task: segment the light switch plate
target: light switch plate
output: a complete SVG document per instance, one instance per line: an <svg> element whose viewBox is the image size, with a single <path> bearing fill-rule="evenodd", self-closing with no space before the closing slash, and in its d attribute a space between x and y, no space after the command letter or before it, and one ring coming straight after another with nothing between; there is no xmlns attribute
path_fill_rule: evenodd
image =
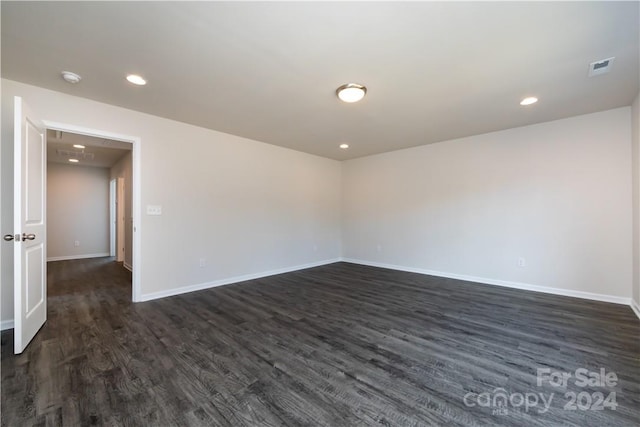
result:
<svg viewBox="0 0 640 427"><path fill-rule="evenodd" d="M162 206L158 205L147 205L146 211L147 215L162 215Z"/></svg>

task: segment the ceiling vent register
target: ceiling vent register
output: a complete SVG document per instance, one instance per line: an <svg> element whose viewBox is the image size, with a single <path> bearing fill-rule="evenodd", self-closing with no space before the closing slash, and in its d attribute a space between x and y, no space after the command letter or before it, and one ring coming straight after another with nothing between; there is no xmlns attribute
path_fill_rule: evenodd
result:
<svg viewBox="0 0 640 427"><path fill-rule="evenodd" d="M76 151L60 149L55 150L59 156L78 159L81 160L90 161L94 160L94 153L87 153L80 151Z"/></svg>
<svg viewBox="0 0 640 427"><path fill-rule="evenodd" d="M589 65L589 69L588 76L593 77L599 75L604 74L609 72L613 64L615 57L611 57L609 58L593 62Z"/></svg>

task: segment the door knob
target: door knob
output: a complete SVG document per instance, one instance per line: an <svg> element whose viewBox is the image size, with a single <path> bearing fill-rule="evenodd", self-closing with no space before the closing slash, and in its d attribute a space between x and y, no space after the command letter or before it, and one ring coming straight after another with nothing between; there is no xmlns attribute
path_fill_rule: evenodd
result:
<svg viewBox="0 0 640 427"><path fill-rule="evenodd" d="M36 236L35 234L29 234L23 233L22 235L22 239L23 241L28 240L35 240Z"/></svg>
<svg viewBox="0 0 640 427"><path fill-rule="evenodd" d="M11 241L15 239L14 235L8 234L7 234L3 236L3 239L6 241ZM20 236L18 235L16 235L18 238L18 240Z"/></svg>

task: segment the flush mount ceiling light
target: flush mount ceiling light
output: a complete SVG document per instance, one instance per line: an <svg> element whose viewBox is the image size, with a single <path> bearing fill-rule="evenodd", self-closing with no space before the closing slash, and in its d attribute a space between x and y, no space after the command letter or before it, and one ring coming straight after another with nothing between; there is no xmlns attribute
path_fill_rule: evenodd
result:
<svg viewBox="0 0 640 427"><path fill-rule="evenodd" d="M360 101L365 95L367 91L366 87L362 85L354 83L349 83L341 86L336 90L336 94L341 101L348 103L352 103Z"/></svg>
<svg viewBox="0 0 640 427"><path fill-rule="evenodd" d="M68 158L68 161L74 163L78 163L79 161L79 160L74 158L70 158L69 160Z"/></svg>
<svg viewBox="0 0 640 427"><path fill-rule="evenodd" d="M141 85L146 85L146 80L142 77L138 75L132 74L131 74L126 77L127 81L128 81L133 84L143 86Z"/></svg>
<svg viewBox="0 0 640 427"><path fill-rule="evenodd" d="M79 144L74 144L73 147L76 148L80 149L84 149L87 148L83 145Z"/></svg>
<svg viewBox="0 0 640 427"><path fill-rule="evenodd" d="M531 105L537 102L538 102L538 98L534 97L525 97L520 103L520 105L525 106Z"/></svg>
<svg viewBox="0 0 640 427"><path fill-rule="evenodd" d="M345 143L342 144L341 145L340 143L339 148L344 149L348 149L349 147L349 145Z"/></svg>
<svg viewBox="0 0 640 427"><path fill-rule="evenodd" d="M75 73L68 71L63 71L61 74L63 79L67 82L71 84L76 84L81 81L82 77L79 75Z"/></svg>

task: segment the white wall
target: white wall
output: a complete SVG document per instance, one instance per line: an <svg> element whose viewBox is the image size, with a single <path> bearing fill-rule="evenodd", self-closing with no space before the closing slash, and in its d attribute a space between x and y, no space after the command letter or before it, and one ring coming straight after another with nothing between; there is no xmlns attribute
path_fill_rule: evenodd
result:
<svg viewBox="0 0 640 427"><path fill-rule="evenodd" d="M611 296L613 300L622 301L631 297L631 180L630 107L608 111L346 161L343 166L343 249L345 258L378 265L382 264L457 277L464 276L488 283L521 284L557 289L587 297L593 294ZM522 268L517 265L518 257L526 258L526 266Z"/></svg>
<svg viewBox="0 0 640 427"><path fill-rule="evenodd" d="M160 296L212 282L218 283L249 275L257 275L326 262L340 258L340 195L341 167L339 162L101 103L3 79L2 84L2 231L11 229L11 163L5 160L12 155L12 97L18 94L42 119L141 138L141 205L162 205L162 216L142 215L140 219L141 259L134 269L140 271L142 297ZM2 319L12 319L12 254L2 251ZM206 267L199 267L199 258L205 258Z"/></svg>
<svg viewBox="0 0 640 427"><path fill-rule="evenodd" d="M342 255L360 261L480 279L485 282L527 284L586 295L594 294L629 299L632 292L632 228L631 107L414 148L340 163L311 155L2 79L1 211L3 235L12 229L12 97L19 94L43 119L141 138L141 204L162 205L163 216L141 216L142 256L138 266L143 296L160 296L206 284L335 260ZM2 249L1 320L13 319L12 252ZM638 100L633 108L634 143L637 148ZM516 267L518 257L526 258L526 268ZM206 267L198 267L200 257L206 259Z"/></svg>
<svg viewBox="0 0 640 427"><path fill-rule="evenodd" d="M108 256L109 252L109 169L53 163L49 163L47 169L47 260L84 258L94 256ZM79 246L73 245L77 241Z"/></svg>
<svg viewBox="0 0 640 427"><path fill-rule="evenodd" d="M124 179L124 212L125 214L124 241L125 248L124 253L124 263L127 268L131 269L132 265L132 258L133 221L132 190L132 154L128 153L110 169L110 179L120 178Z"/></svg>
<svg viewBox="0 0 640 427"><path fill-rule="evenodd" d="M0 216L1 235L14 234L13 225L13 204L11 199L13 194L13 117L13 99L2 96L1 100L0 157L1 166L0 171L0 199L2 200ZM0 246L0 324L2 330L13 326L13 246L3 242ZM1 94L4 94L5 88L4 80L0 79Z"/></svg>
<svg viewBox="0 0 640 427"><path fill-rule="evenodd" d="M10 162L13 158L13 149L9 147L5 148L10 142L4 142L5 134L2 131L0 143L0 235L13 234L13 226L6 222L8 217L11 216L8 211L13 208L10 202L3 202L4 199L10 197L13 191L13 178L6 172L10 167ZM13 271L8 254L14 249L9 247L0 241L0 330L8 329L13 327L13 302L12 293L8 296L4 290L12 285L13 276ZM6 112L7 108L6 101L1 98L1 124L5 123ZM3 82L0 78L0 95L2 92Z"/></svg>
<svg viewBox="0 0 640 427"><path fill-rule="evenodd" d="M640 92L632 105L632 154L633 176L633 194L632 198L633 202L633 299L635 303L638 314L640 317Z"/></svg>

